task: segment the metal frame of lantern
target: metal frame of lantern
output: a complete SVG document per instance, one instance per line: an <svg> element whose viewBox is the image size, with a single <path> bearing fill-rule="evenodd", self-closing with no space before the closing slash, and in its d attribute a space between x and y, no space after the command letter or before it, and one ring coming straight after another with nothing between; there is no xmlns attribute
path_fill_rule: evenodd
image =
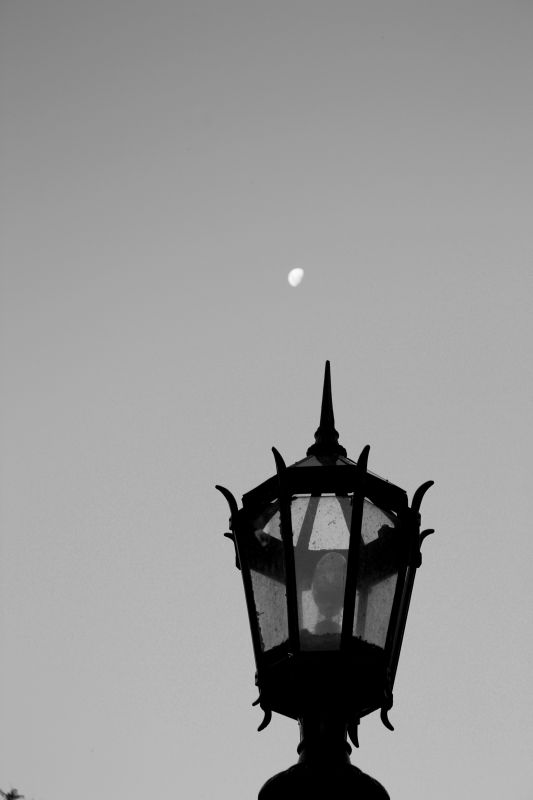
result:
<svg viewBox="0 0 533 800"><path fill-rule="evenodd" d="M320 426L315 435L316 442L308 451L308 458L287 467L278 451L273 448L277 474L244 495L241 510L230 491L221 486L215 487L225 496L230 508L230 533L224 534L234 541L236 553L236 566L241 569L257 670L256 681L259 691L258 702L265 714L259 731L269 724L273 711L300 720L307 714L341 717L346 723L350 739L358 747L357 728L360 718L380 708L383 724L393 731L388 715L393 703L393 688L416 571L421 563L421 542L433 530L420 531L420 503L432 480L422 484L414 495L410 506L404 490L368 471L367 466L369 446L365 446L356 464L347 458L334 427L329 366L327 361ZM303 649L300 635L295 556L291 512L291 499L300 495L315 497L351 498L351 517L339 648L316 651ZM361 645L353 634L357 589L361 611L362 586L358 586L358 563L362 547L378 548L379 540L363 545L362 534L364 504L369 501L394 522L397 577L384 647ZM285 642L269 651L263 650L251 572L253 561L249 546L257 529L257 519L269 508L279 510L281 539L279 556L285 567L287 638Z"/></svg>

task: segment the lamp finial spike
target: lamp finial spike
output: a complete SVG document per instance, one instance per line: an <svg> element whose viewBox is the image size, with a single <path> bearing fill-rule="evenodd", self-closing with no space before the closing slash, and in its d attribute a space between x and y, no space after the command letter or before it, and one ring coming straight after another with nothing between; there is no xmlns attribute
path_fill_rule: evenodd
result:
<svg viewBox="0 0 533 800"><path fill-rule="evenodd" d="M308 448L307 455L328 456L347 455L345 448L340 445L338 441L339 435L335 428L332 398L330 366L330 361L326 360L325 368L320 423L315 435L315 444Z"/></svg>

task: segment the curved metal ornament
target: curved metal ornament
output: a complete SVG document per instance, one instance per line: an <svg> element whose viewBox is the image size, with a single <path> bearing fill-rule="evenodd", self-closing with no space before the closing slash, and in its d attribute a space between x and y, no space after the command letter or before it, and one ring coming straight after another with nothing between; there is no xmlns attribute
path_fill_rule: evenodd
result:
<svg viewBox="0 0 533 800"><path fill-rule="evenodd" d="M420 533L420 545L422 544L425 539L426 538L430 535L436 532L435 531L434 529L427 529Z"/></svg>
<svg viewBox="0 0 533 800"><path fill-rule="evenodd" d="M224 487L220 485L216 485L215 488L220 492L221 492L227 501L229 506L232 519L235 517L238 511L238 505L236 500L234 496L231 491Z"/></svg>
<svg viewBox="0 0 533 800"><path fill-rule="evenodd" d="M383 705L380 712L380 717L382 722L387 729L394 732L394 727L391 723L388 717L388 711L391 709ZM392 709L392 703L391 706Z"/></svg>
<svg viewBox="0 0 533 800"><path fill-rule="evenodd" d="M260 725L256 730L261 731L265 729L271 721L272 717L272 712L270 708L267 707L263 704L260 693L258 697L252 704L252 706L260 705L260 706L264 713L264 717Z"/></svg>
<svg viewBox="0 0 533 800"><path fill-rule="evenodd" d="M230 490L220 485L216 485L215 488L224 496L228 503L230 510L230 523L231 533L225 532L224 536L233 542L235 550L235 565L239 570L241 569L235 535L233 528L234 526L234 521L238 512L238 505L236 499Z"/></svg>
<svg viewBox="0 0 533 800"><path fill-rule="evenodd" d="M425 494L430 487L434 485L434 481L428 481L424 483L415 491L411 507L411 510L418 513L419 511L422 500Z"/></svg>
<svg viewBox="0 0 533 800"><path fill-rule="evenodd" d="M278 476L284 472L286 468L285 462L283 458L279 452L276 447L271 447L272 451L275 461Z"/></svg>
<svg viewBox="0 0 533 800"><path fill-rule="evenodd" d="M393 705L393 694L391 686L391 678L390 671L387 670L386 684L384 694L383 702L380 713L380 717L382 722L387 729L394 732L394 728L388 717L388 713L391 709Z"/></svg>
<svg viewBox="0 0 533 800"><path fill-rule="evenodd" d="M264 717L262 721L257 730L259 732L263 730L270 724L272 717L272 711L268 708L266 709L262 707L264 713Z"/></svg>
<svg viewBox="0 0 533 800"><path fill-rule="evenodd" d="M427 537L436 531L433 529L426 529L419 535L418 554L417 567L420 567L422 563L422 558L421 547L423 542Z"/></svg>
<svg viewBox="0 0 533 800"><path fill-rule="evenodd" d="M366 445L362 450L356 465L360 466L362 473L366 476L368 460L370 449L370 445Z"/></svg>
<svg viewBox="0 0 533 800"><path fill-rule="evenodd" d="M420 506L425 494L430 487L434 485L434 481L426 481L414 492L411 508L412 515L416 518L418 531L420 526ZM434 533L434 529L427 529L418 535L416 546L416 554L413 556L416 569L421 566L422 562L421 545L425 538L432 533Z"/></svg>
<svg viewBox="0 0 533 800"><path fill-rule="evenodd" d="M350 740L355 747L359 749L358 728L360 721L358 718L348 724L347 728L347 732Z"/></svg>

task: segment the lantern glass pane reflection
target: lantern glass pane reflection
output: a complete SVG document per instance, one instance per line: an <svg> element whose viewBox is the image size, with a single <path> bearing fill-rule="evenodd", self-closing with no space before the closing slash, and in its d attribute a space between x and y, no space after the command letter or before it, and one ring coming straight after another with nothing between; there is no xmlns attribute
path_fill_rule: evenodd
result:
<svg viewBox="0 0 533 800"><path fill-rule="evenodd" d="M349 541L349 528L351 513L351 497L324 494L295 496L291 504L300 641L301 650L324 650L339 649L340 643Z"/></svg>
<svg viewBox="0 0 533 800"><path fill-rule="evenodd" d="M343 615L353 495L325 494L293 495L291 507L300 646L303 651L339 650ZM381 648L385 646L399 567L398 541L394 517L365 499L359 546L353 637ZM249 566L262 648L264 653L288 641L288 625L285 560L280 525L279 501L273 501L253 523L253 532L243 540L244 554Z"/></svg>
<svg viewBox="0 0 533 800"><path fill-rule="evenodd" d="M356 600L353 631L354 636L384 649L386 641L400 564L400 556L398 534L395 530L395 519L391 514L387 514L369 501L365 499L364 504L358 567Z"/></svg>
<svg viewBox="0 0 533 800"><path fill-rule="evenodd" d="M244 547L244 556L249 565L256 612L262 648L264 652L284 643L288 640L288 618L287 614L285 562L280 527L279 505L277 501L271 504L260 517L255 520L253 534L243 538L241 546Z"/></svg>

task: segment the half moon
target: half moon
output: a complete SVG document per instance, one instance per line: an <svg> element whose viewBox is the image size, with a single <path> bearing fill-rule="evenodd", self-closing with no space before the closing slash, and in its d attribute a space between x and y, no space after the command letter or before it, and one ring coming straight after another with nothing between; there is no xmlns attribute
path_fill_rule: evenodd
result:
<svg viewBox="0 0 533 800"><path fill-rule="evenodd" d="M294 287L298 286L301 282L303 278L304 274L304 270L301 268L294 268L289 272L288 277L288 281L291 286Z"/></svg>

